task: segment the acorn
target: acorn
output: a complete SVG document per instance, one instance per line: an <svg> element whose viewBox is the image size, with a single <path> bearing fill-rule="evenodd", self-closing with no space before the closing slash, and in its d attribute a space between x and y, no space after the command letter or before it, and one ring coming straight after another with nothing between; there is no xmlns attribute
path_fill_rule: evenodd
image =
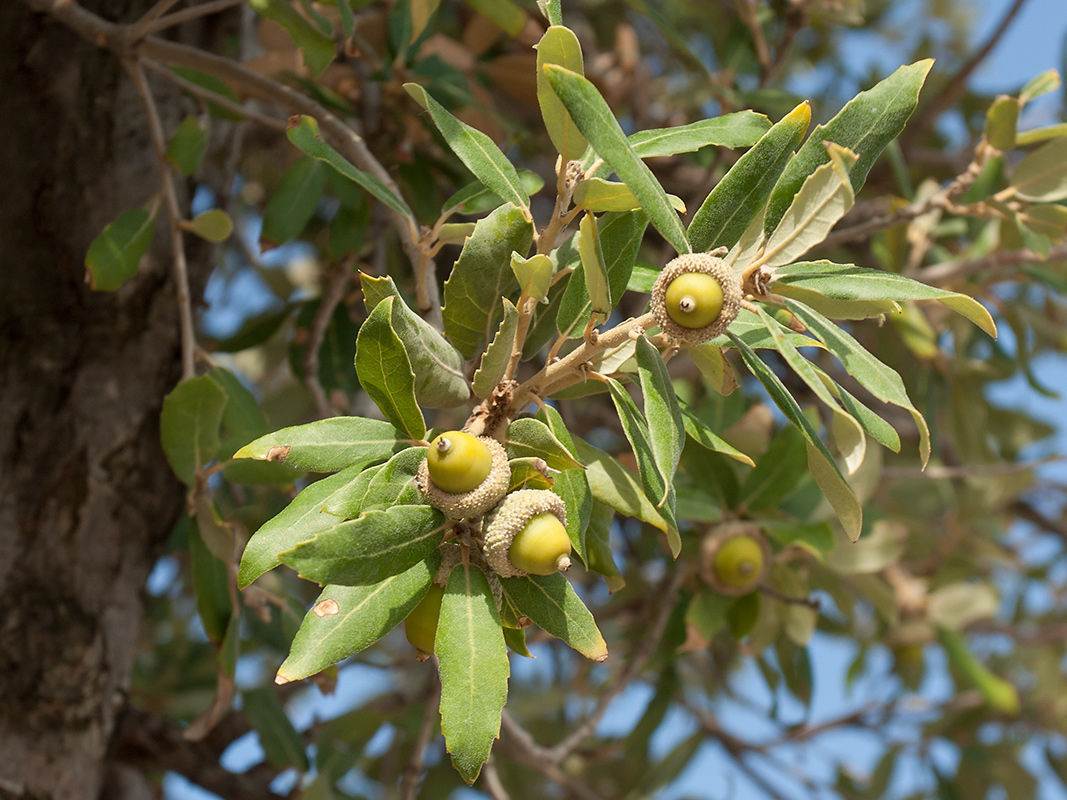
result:
<svg viewBox="0 0 1067 800"><path fill-rule="evenodd" d="M770 570L773 556L769 545L757 525L747 522L727 522L717 526L702 540L700 556L701 576L706 583L719 593L731 596L740 596L755 590L765 579Z"/></svg>
<svg viewBox="0 0 1067 800"><path fill-rule="evenodd" d="M410 644L416 648L418 660L424 661L433 654L436 633L444 591L443 587L436 582L431 584L423 598L408 615L404 622L406 636Z"/></svg>
<svg viewBox="0 0 1067 800"><path fill-rule="evenodd" d="M740 281L721 258L711 253L683 254L669 262L660 274L653 287L651 307L661 330L673 338L696 344L705 342L723 333L739 312L742 296ZM721 249L712 252L722 253Z"/></svg>
<svg viewBox="0 0 1067 800"><path fill-rule="evenodd" d="M476 437L460 431L449 431L439 435L431 442L426 458L420 466L417 477L417 483L432 505L453 519L463 519L480 516L490 510L505 495L510 484L511 473L506 452L498 441L490 437Z"/></svg>
<svg viewBox="0 0 1067 800"><path fill-rule="evenodd" d="M564 501L552 491L528 489L512 492L487 516L483 533L483 547L487 561L494 571L503 577L519 577L527 574L548 575L570 568L571 543L566 530L566 513Z"/></svg>

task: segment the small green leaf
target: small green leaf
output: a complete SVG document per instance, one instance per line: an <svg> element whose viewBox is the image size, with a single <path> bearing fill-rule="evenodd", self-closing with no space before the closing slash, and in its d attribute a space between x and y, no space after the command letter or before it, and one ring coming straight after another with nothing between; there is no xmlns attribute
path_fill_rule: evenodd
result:
<svg viewBox="0 0 1067 800"><path fill-rule="evenodd" d="M949 663L961 673L979 690L986 701L992 708L999 712L1013 715L1019 713L1020 703L1018 691L1014 685L991 672L973 653L968 646L962 634L939 627L937 631L939 641L948 656Z"/></svg>
<svg viewBox="0 0 1067 800"><path fill-rule="evenodd" d="M520 628L515 628L504 626L502 630L508 649L523 657L533 658L527 647L525 639L525 630Z"/></svg>
<svg viewBox="0 0 1067 800"><path fill-rule="evenodd" d="M995 99L987 113L984 133L986 141L993 147L1003 152L1011 151L1015 146L1017 132L1018 120L1022 105L1021 100L1005 95L1000 95Z"/></svg>
<svg viewBox="0 0 1067 800"><path fill-rule="evenodd" d="M673 485L666 480L657 463L646 422L624 386L614 379L605 378L624 432L636 459L644 493L668 522L670 526L666 533L672 554L676 558L681 550L681 541L677 534L674 510L675 493Z"/></svg>
<svg viewBox="0 0 1067 800"><path fill-rule="evenodd" d="M675 127L645 130L629 135L628 140L636 153L642 158L655 157L666 157L682 153L694 152L706 146L722 146L730 148L749 147L757 143L771 128L770 122L765 115L746 110Z"/></svg>
<svg viewBox="0 0 1067 800"><path fill-rule="evenodd" d="M695 252L706 252L721 246L732 247L764 208L779 177L802 140L810 122L811 111L809 103L805 102L798 106L770 129L755 145L736 162L708 196L691 220L688 234Z"/></svg>
<svg viewBox="0 0 1067 800"><path fill-rule="evenodd" d="M818 304L821 297L844 304L876 301L889 303L910 300L936 300L970 320L992 337L996 338L996 326L990 314L979 302L968 296L933 287L895 273L823 261L797 263L782 267L775 271L772 284L774 292L797 300L825 314Z"/></svg>
<svg viewBox="0 0 1067 800"><path fill-rule="evenodd" d="M579 182L574 191L573 200L575 207L588 212L629 211L641 207L638 199L626 184L604 180L596 177L590 177ZM672 207L680 213L686 213L685 203L675 195L667 194Z"/></svg>
<svg viewBox="0 0 1067 800"><path fill-rule="evenodd" d="M302 737L293 726L275 692L272 688L245 689L242 693L243 711L257 733L267 762L278 770L291 766L305 772L310 768Z"/></svg>
<svg viewBox="0 0 1067 800"><path fill-rule="evenodd" d="M592 314L602 319L606 319L612 308L612 301L604 259L597 233L595 216L588 212L583 215L580 225L578 246L586 288L590 301Z"/></svg>
<svg viewBox="0 0 1067 800"><path fill-rule="evenodd" d="M387 422L357 417L337 417L306 424L285 428L259 438L235 453L234 458L251 458L260 460L281 461L294 468L318 472L334 472L355 464L364 465L384 460L408 446L404 441L406 435Z"/></svg>
<svg viewBox="0 0 1067 800"><path fill-rule="evenodd" d="M785 169L772 194L764 226L768 232L775 229L806 179L820 166L828 162L829 158L824 142L833 142L858 154L858 161L849 169L853 194L857 194L864 184L869 171L884 148L899 135L917 105L919 92L933 63L931 58L901 68L871 89L856 96L826 125L817 127Z"/></svg>
<svg viewBox="0 0 1067 800"><path fill-rule="evenodd" d="M462 563L452 571L442 602L434 649L438 658L441 683L441 726L447 749L458 772L468 784L473 783L489 756L493 741L499 736L501 714L507 697L507 684L510 671L500 619L488 580L478 567Z"/></svg>
<svg viewBox="0 0 1067 800"><path fill-rule="evenodd" d="M803 435L806 440L809 470L838 516L845 531L852 541L856 541L862 529L862 508L817 432L801 411L799 405L772 370L761 361L754 351L732 332L728 332L746 364L768 392L775 403L787 418Z"/></svg>
<svg viewBox="0 0 1067 800"><path fill-rule="evenodd" d="M476 180L459 190L445 201L441 210L441 215L447 217L454 213L458 213L466 215L483 214L496 208L503 204L504 200L484 185L480 180ZM541 190L544 185L544 181L538 174L526 169L519 169L518 174L520 182L528 194L532 196Z"/></svg>
<svg viewBox="0 0 1067 800"><path fill-rule="evenodd" d="M208 130L201 127L197 118L192 115L187 115L178 128L168 143L166 153L167 158L178 170L183 176L192 176L197 172L207 149L208 143Z"/></svg>
<svg viewBox="0 0 1067 800"><path fill-rule="evenodd" d="M516 36L525 28L527 18L525 11L511 0L466 0L468 4L511 36Z"/></svg>
<svg viewBox="0 0 1067 800"><path fill-rule="evenodd" d="M663 532L671 542L676 539L680 548L680 539L677 532L677 526L668 522L649 500L634 474L609 454L594 447L581 439L575 439L576 451L586 467L585 473L594 499L618 512L650 524Z"/></svg>
<svg viewBox="0 0 1067 800"><path fill-rule="evenodd" d="M827 146L830 151L831 162L818 168L806 179L765 246L763 260L768 267L780 266L794 261L823 240L834 226L855 203L848 170L856 161L857 155L830 142Z"/></svg>
<svg viewBox="0 0 1067 800"><path fill-rule="evenodd" d="M187 485L191 486L195 483L197 470L213 459L220 445L219 433L224 409L227 399L224 390L207 374L181 381L164 399L160 421L160 430L162 445L168 461L178 478Z"/></svg>
<svg viewBox="0 0 1067 800"><path fill-rule="evenodd" d="M455 407L467 402L471 393L464 374L464 357L431 325L411 310L404 301L390 276L376 277L360 273L360 279L368 312L372 312L381 301L388 297L394 298L390 318L391 327L402 342L415 377L415 395L420 403L434 408Z"/></svg>
<svg viewBox="0 0 1067 800"><path fill-rule="evenodd" d="M322 139L317 121L310 116L302 115L295 123L291 121L286 133L290 142L308 156L328 164L341 175L359 185L388 207L408 218L413 218L414 214L404 201L390 188L378 178L371 174L358 169L350 163L338 152Z"/></svg>
<svg viewBox="0 0 1067 800"><path fill-rule="evenodd" d="M582 465L570 452L566 446L558 439L544 422L531 418L521 418L512 422L506 429L504 443L509 458L536 457L542 458L551 468L559 470L581 469Z"/></svg>
<svg viewBox="0 0 1067 800"><path fill-rule="evenodd" d="M439 554L431 553L429 557L404 571L386 578L378 583L362 586L327 585L303 620L291 646L289 655L278 670L278 680L285 682L302 679L341 661L373 644L399 624L419 602L431 584L440 560Z"/></svg>
<svg viewBox="0 0 1067 800"><path fill-rule="evenodd" d="M754 462L749 456L735 448L719 437L697 414L691 407L679 400L679 405L686 434L701 446L711 451L720 453L749 466L754 466Z"/></svg>
<svg viewBox="0 0 1067 800"><path fill-rule="evenodd" d="M543 254L535 254L528 259L513 251L511 258L511 267L519 284L521 294L528 296L540 302L545 300L550 287L554 269L551 257Z"/></svg>
<svg viewBox="0 0 1067 800"><path fill-rule="evenodd" d="M315 538L281 554L282 562L297 571L300 576L321 584L364 585L376 583L407 570L433 553L441 542L445 533L444 518L441 512L427 505L402 505L383 510L364 511L358 519L339 523L320 533Z"/></svg>
<svg viewBox="0 0 1067 800"><path fill-rule="evenodd" d="M607 646L592 615L575 593L568 580L560 572L547 576L528 575L524 577L500 579L503 590L511 602L518 610L546 632L558 638L591 660L604 661L608 656Z"/></svg>
<svg viewBox="0 0 1067 800"><path fill-rule="evenodd" d="M263 574L281 564L279 553L292 549L301 542L309 541L322 532L338 524L338 518L328 513L323 513L329 503L364 473L364 464L358 463L336 474L313 483L298 494L282 511L259 528L246 545L241 561L238 577L238 585L242 590Z"/></svg>
<svg viewBox="0 0 1067 800"><path fill-rule="evenodd" d="M537 98L549 137L560 154L564 168L569 161L581 158L588 143L553 90L543 69L546 63L564 67L577 74L584 74L582 51L576 35L567 28L554 23L544 34L537 46Z"/></svg>
<svg viewBox="0 0 1067 800"><path fill-rule="evenodd" d="M412 98L428 111L432 120L450 147L460 159L485 186L504 200L528 211L529 197L514 167L490 137L456 118L426 92L424 88L414 83L408 83L403 86Z"/></svg>
<svg viewBox="0 0 1067 800"><path fill-rule="evenodd" d="M1024 147L1063 137L1067 137L1067 123L1059 123L1042 127L1023 132L1017 134L1016 143L1017 147Z"/></svg>
<svg viewBox="0 0 1067 800"><path fill-rule="evenodd" d="M396 298L388 297L378 304L360 328L356 344L355 365L360 384L386 417L411 438L420 441L426 434L425 422L415 396L415 378L408 355L401 340L391 325L392 308Z"/></svg>
<svg viewBox="0 0 1067 800"><path fill-rule="evenodd" d="M731 365L725 358L720 347L710 343L704 343L696 346L686 344L685 349L704 378L715 391L722 395L729 395L736 389L738 384Z"/></svg>
<svg viewBox="0 0 1067 800"><path fill-rule="evenodd" d="M659 350L642 335L636 341L636 358L640 383L644 400L644 415L648 425L651 446L656 465L666 484L663 495L655 502L659 508L667 501L668 487L672 484L685 440L685 433L680 406L671 379Z"/></svg>
<svg viewBox="0 0 1067 800"><path fill-rule="evenodd" d="M233 607L228 588L228 565L211 552L200 533L199 525L197 519L189 519L189 548L193 587L197 605L197 611L206 634L213 643L219 644L224 640L233 612Z"/></svg>
<svg viewBox="0 0 1067 800"><path fill-rule="evenodd" d="M537 0L537 4L540 11L551 26L562 26L561 0Z"/></svg>
<svg viewBox="0 0 1067 800"><path fill-rule="evenodd" d="M365 467L362 472L357 472L354 478L337 491L333 493L323 505L321 511L326 515L330 515L344 519L357 519L364 509L364 503L371 483L379 472L384 468L384 463ZM337 522L333 520L324 527L329 527ZM346 473L350 472L352 468L349 468Z"/></svg>
<svg viewBox="0 0 1067 800"><path fill-rule="evenodd" d="M1058 89L1061 85L1061 80L1059 72L1055 69L1051 69L1030 80L1022 89L1019 96L1019 100L1023 105L1038 97Z"/></svg>
<svg viewBox="0 0 1067 800"><path fill-rule="evenodd" d="M201 238L213 243L220 243L226 240L231 235L233 228L233 222L227 213L220 209L211 209L198 215L191 220L188 227L190 231Z"/></svg>
<svg viewBox="0 0 1067 800"><path fill-rule="evenodd" d="M599 155L634 193L656 228L679 253L691 252L686 233L664 190L650 170L634 151L607 104L594 85L580 75L562 67L548 64L542 67L553 89L563 102L577 125Z"/></svg>
<svg viewBox="0 0 1067 800"><path fill-rule="evenodd" d="M260 239L260 249L269 249L285 243L300 235L314 214L326 185L325 168L321 162L310 158L302 158L296 162L283 177L264 210L263 223Z"/></svg>
<svg viewBox="0 0 1067 800"><path fill-rule="evenodd" d="M85 257L85 265L89 272L91 289L103 291L112 291L118 288L136 273L139 262L151 245L155 232L155 213L143 208L126 211L108 225L90 244Z"/></svg>
<svg viewBox="0 0 1067 800"><path fill-rule="evenodd" d="M518 284L509 265L512 252L527 253L532 241L533 227L523 210L507 203L478 222L474 232L466 242L444 287L443 321L446 335L465 358L472 358L484 350L503 317L503 296L514 295Z"/></svg>
<svg viewBox="0 0 1067 800"><path fill-rule="evenodd" d="M730 324L729 332L735 335L753 349L775 349L774 338L770 335L761 319L754 313L746 309L741 309L736 320ZM818 347L825 350L824 345L817 339L791 330L774 319L774 324L778 326L783 334L797 347ZM725 334L715 338L710 344L716 347L731 347L731 338Z"/></svg>
<svg viewBox="0 0 1067 800"><path fill-rule="evenodd" d="M1051 202L1067 199L1067 138L1057 138L1047 143L1023 158L1012 174L1011 185L1015 187L1017 196L1025 200L1040 202Z"/></svg>
<svg viewBox="0 0 1067 800"><path fill-rule="evenodd" d="M422 34L425 30L428 24L430 19L437 10L440 4L441 0L410 0L410 10L412 29L408 44L414 43ZM348 5L342 1L342 5Z"/></svg>
<svg viewBox="0 0 1067 800"><path fill-rule="evenodd" d="M755 467L746 477L740 489L739 501L743 506L757 511L776 507L789 496L803 478L807 461L803 435L795 426L783 426L771 440L767 449L760 457Z"/></svg>
<svg viewBox="0 0 1067 800"><path fill-rule="evenodd" d="M481 358L479 367L473 378L473 390L476 396L483 398L488 397L504 375L509 360L513 351L519 316L517 309L510 301L505 298L503 300L504 315L499 328L491 343Z"/></svg>
<svg viewBox="0 0 1067 800"><path fill-rule="evenodd" d="M427 504L427 500L416 484L416 478L419 468L426 457L427 448L422 445L404 450L390 458L388 462L376 470L367 486L360 508L360 513L372 510L385 510L394 506Z"/></svg>
<svg viewBox="0 0 1067 800"><path fill-rule="evenodd" d="M920 455L924 468L929 459L931 450L929 430L925 420L909 399L902 380L896 372L873 356L849 334L812 309L786 298L785 304L791 312L840 359L847 372L876 397L885 402L891 403L906 410L912 416L920 435Z"/></svg>
<svg viewBox="0 0 1067 800"><path fill-rule="evenodd" d="M585 470L564 470L555 476L552 490L565 501L567 521L566 528L574 550L583 561L587 559L586 542L586 534L592 509L592 496ZM546 404L540 407L537 413L538 419L546 424L551 432L567 449L573 456L578 457L575 441L558 411Z"/></svg>
<svg viewBox="0 0 1067 800"><path fill-rule="evenodd" d="M284 27L303 54L306 64L316 79L334 58L336 54L336 46L333 40L314 27L285 0L249 0L249 5L262 17L276 22Z"/></svg>

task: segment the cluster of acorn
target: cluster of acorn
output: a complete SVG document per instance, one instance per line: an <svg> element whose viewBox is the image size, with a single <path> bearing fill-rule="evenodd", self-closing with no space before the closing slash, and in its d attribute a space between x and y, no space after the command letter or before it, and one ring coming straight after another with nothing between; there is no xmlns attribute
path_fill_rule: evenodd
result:
<svg viewBox="0 0 1067 800"><path fill-rule="evenodd" d="M456 521L482 517L482 557L496 576L517 577L529 574L544 576L570 568L571 542L566 530L565 501L549 490L522 489L508 493L511 475L506 452L500 443L491 437L475 437L460 430L439 434L430 444L426 459L419 468L417 483L432 505ZM443 581L435 581L421 602L406 618L405 627L408 639L422 655L432 652L443 591Z"/></svg>

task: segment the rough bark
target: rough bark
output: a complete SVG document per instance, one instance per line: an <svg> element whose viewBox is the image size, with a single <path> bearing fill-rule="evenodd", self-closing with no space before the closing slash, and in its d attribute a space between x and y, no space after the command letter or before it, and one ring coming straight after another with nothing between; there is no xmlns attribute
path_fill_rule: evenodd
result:
<svg viewBox="0 0 1067 800"><path fill-rule="evenodd" d="M0 3L0 78L5 106L0 164L5 190L0 199L0 691L0 797L93 800L101 795L110 745L130 687L146 576L182 504L183 490L171 473L159 445L158 420L162 398L178 379L178 323L165 246L146 262L137 276L116 293L93 293L85 283L83 260L88 243L118 213L146 202L158 185L152 151L136 96L118 60L16 2ZM111 20L131 20L151 4L145 0L90 0L84 5Z"/></svg>

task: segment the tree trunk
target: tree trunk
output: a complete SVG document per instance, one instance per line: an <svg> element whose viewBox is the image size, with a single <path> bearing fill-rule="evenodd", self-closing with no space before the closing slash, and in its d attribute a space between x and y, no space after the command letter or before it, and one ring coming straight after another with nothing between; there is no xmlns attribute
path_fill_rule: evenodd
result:
<svg viewBox="0 0 1067 800"><path fill-rule="evenodd" d="M0 204L0 640L0 797L86 800L124 795L122 779L104 791L108 751L131 684L146 577L182 505L183 491L169 469L160 446L158 423L162 399L179 377L177 309L163 235L137 275L116 293L92 292L85 283L84 254L91 239L119 213L147 202L158 186L154 156L136 94L117 59L16 1L0 2L0 86L4 87L3 143L0 152L4 191ZM87 0L83 5L111 20L131 20L151 4L145 0Z"/></svg>

